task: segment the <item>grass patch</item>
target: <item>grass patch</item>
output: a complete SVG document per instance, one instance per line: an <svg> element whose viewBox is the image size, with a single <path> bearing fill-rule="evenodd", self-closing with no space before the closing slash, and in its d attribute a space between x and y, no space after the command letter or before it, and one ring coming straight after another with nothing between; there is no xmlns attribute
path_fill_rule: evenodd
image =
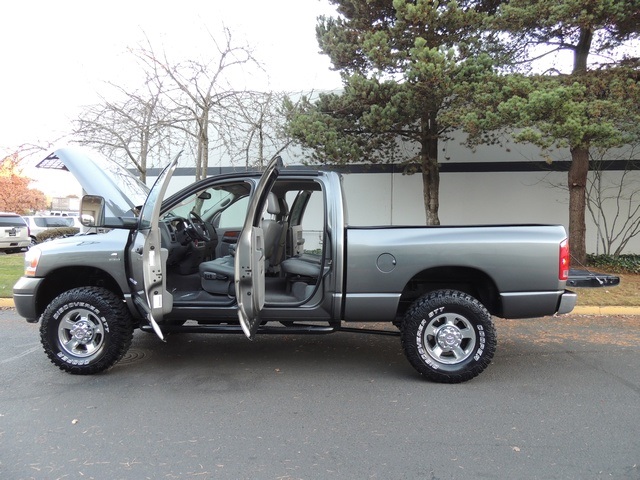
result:
<svg viewBox="0 0 640 480"><path fill-rule="evenodd" d="M590 288L579 288L573 289L578 295L578 300L577 305L582 306L640 306L640 275L632 274L617 274L620 278L620 285L612 287Z"/></svg>
<svg viewBox="0 0 640 480"><path fill-rule="evenodd" d="M601 273L606 273L619 276L621 280L619 285L614 287L590 288L578 288L574 289L578 295L578 305L583 306L640 306L640 255L626 254L616 257L605 255L588 255L586 269Z"/></svg>
<svg viewBox="0 0 640 480"><path fill-rule="evenodd" d="M8 298L12 297L12 289L17 280L22 276L24 269L24 253L10 254L6 254L0 253L0 298Z"/></svg>

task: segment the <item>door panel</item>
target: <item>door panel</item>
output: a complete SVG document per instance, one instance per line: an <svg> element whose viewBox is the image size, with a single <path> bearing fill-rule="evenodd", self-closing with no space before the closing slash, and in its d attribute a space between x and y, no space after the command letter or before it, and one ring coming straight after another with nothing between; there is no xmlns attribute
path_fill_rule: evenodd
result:
<svg viewBox="0 0 640 480"><path fill-rule="evenodd" d="M265 249L263 232L261 226L262 213L266 205L269 192L278 176L282 161L280 157L276 156L268 164L254 192L249 204L243 229L239 238L235 258L235 281L236 297L238 301L238 315L243 331L249 339L253 338L260 324L260 313L264 305L265 295Z"/></svg>
<svg viewBox="0 0 640 480"><path fill-rule="evenodd" d="M159 337L165 340L158 324L173 308L173 298L166 288L166 263L168 255L167 249L161 247L161 237L159 229L159 217L163 199L176 166L180 153L174 160L165 168L156 181L149 194L140 214L138 230L134 233L135 237L129 253L131 263L132 277L130 281L134 288L132 294L134 302L142 309L147 320Z"/></svg>

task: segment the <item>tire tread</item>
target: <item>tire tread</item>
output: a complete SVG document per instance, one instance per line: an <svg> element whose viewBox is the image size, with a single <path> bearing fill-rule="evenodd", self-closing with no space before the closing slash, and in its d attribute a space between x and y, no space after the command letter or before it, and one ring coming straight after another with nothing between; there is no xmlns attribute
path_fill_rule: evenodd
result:
<svg viewBox="0 0 640 480"><path fill-rule="evenodd" d="M121 298L111 291L101 287L86 286L72 289L55 298L46 309L42 316L40 331L41 342L47 355L52 363L62 370L72 374L81 375L88 375L102 372L110 368L123 358L130 347L133 337L133 323L129 312ZM107 307L108 312L103 312L104 316L109 316L108 321L110 333L110 338L104 352L97 361L86 365L73 365L60 360L57 353L56 341L51 339L53 334L50 330L51 326L58 329L52 314L64 303L78 301L87 301L87 297L92 297L94 303L101 303Z"/></svg>
<svg viewBox="0 0 640 480"><path fill-rule="evenodd" d="M460 383L476 377L491 363L497 344L495 329L490 314L481 302L472 296L460 291L447 289L433 291L424 295L415 301L413 305L408 309L403 319L401 327L401 341L403 350L408 360L415 369L426 378L432 381L440 383ZM459 307L468 309L480 318L485 334L485 341L484 352L481 358L472 365L467 360L459 371L452 371L436 370L430 367L423 362L415 342L415 334L419 324L422 320L423 314L445 305Z"/></svg>

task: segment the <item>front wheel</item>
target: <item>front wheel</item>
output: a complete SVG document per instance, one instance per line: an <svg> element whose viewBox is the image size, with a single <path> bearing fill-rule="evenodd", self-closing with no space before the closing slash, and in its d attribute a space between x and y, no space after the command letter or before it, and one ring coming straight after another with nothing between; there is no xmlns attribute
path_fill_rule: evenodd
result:
<svg viewBox="0 0 640 480"><path fill-rule="evenodd" d="M133 326L130 314L122 300L112 292L103 288L93 287L80 287L68 291L55 298L46 309L43 315L40 329L41 341L45 351L52 362L61 369L69 373L83 375L101 372L109 368L122 358L131 345L133 334Z"/></svg>
<svg viewBox="0 0 640 480"><path fill-rule="evenodd" d="M459 383L472 379L483 371L490 363L496 349L496 335L490 314L480 302L471 296L462 292L453 290L440 290L429 293L417 300L407 312L403 320L401 330L402 346L407 359L416 370L429 380L444 383Z"/></svg>

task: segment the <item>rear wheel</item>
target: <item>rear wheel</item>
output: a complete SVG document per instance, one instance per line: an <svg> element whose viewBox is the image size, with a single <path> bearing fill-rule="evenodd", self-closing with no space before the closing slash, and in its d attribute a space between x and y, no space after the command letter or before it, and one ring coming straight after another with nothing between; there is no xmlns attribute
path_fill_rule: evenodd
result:
<svg viewBox="0 0 640 480"><path fill-rule="evenodd" d="M125 305L119 297L109 290L97 287L82 287L65 292L54 299L44 312L40 329L41 339L45 352L53 363L61 369L72 374L92 374L104 371L121 359L131 345L133 333L132 319Z"/></svg>
<svg viewBox="0 0 640 480"><path fill-rule="evenodd" d="M496 333L489 313L481 303L470 295L454 290L439 290L427 294L416 301L408 311L403 320L401 330L402 345L406 356L414 368L429 380L444 383L458 383L472 379L484 370L490 363L496 349Z"/></svg>

